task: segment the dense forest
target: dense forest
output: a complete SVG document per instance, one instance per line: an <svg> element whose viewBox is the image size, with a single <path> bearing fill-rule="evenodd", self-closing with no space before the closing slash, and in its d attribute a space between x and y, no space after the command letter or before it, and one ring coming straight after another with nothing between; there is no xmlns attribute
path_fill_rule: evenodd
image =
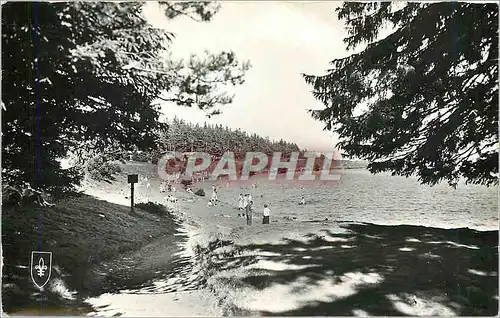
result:
<svg viewBox="0 0 500 318"><path fill-rule="evenodd" d="M168 129L161 133L159 138L158 145L156 152L160 154L166 151L193 152L194 151L206 152L215 155L220 155L227 151L243 154L250 151L257 151L265 153L278 152L288 153L294 151L300 151L298 144L288 142L283 140L276 141L266 137L262 137L256 134L250 134L240 129L232 129L218 125L210 125L206 123L202 126L198 124L189 123L177 118L173 118L168 124Z"/></svg>
<svg viewBox="0 0 500 318"><path fill-rule="evenodd" d="M115 173L122 171L118 163L130 160L141 162L149 162L156 164L166 151L191 152L206 152L217 157L228 151L234 152L236 158L243 158L246 152L254 151L266 153L270 155L274 152L283 152L283 158L287 158L290 153L296 151L302 152L297 144L281 140L277 141L254 134L250 134L240 129L232 129L218 125L210 125L206 123L202 126L197 124L192 124L176 117L166 123L167 129L157 131L155 145L150 151L142 151L137 148L131 152L111 144L105 151L88 152L74 153L75 163L86 171L92 179L100 180L105 179L112 180Z"/></svg>

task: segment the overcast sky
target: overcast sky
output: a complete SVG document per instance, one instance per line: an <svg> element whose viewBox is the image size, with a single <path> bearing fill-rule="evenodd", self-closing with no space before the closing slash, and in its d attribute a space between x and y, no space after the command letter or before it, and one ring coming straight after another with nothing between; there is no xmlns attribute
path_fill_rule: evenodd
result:
<svg viewBox="0 0 500 318"><path fill-rule="evenodd" d="M302 148L320 151L332 150L335 140L331 133L323 131L323 124L314 120L306 113L307 109L323 108L322 104L315 100L301 77L301 72L320 75L329 67L328 62L335 58L347 55L342 39L346 36L341 22L337 20L334 8L340 2L241 2L221 2L221 9L211 22L205 23L196 22L188 18L166 19L156 2L146 2L145 14L154 26L164 28L175 33L177 37L172 46L173 54L187 58L192 53L199 53L206 49L215 52L233 50L240 59L249 59L252 65L246 76L246 82L237 89L233 103L224 107L222 114L209 119L199 109L179 107L166 104L163 108L165 114L182 118L192 122L203 122L218 123L276 139L282 138L288 141L295 142Z"/></svg>

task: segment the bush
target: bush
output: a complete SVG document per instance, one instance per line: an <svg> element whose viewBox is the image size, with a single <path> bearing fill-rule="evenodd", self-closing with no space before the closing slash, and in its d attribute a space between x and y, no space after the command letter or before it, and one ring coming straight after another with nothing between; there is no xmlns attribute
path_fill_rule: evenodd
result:
<svg viewBox="0 0 500 318"><path fill-rule="evenodd" d="M193 194L200 196L205 196L205 192L204 190L200 188L201 189L199 189Z"/></svg>
<svg viewBox="0 0 500 318"><path fill-rule="evenodd" d="M2 206L8 206L17 205L21 203L22 199L22 192L18 189L14 187L10 186L6 186L4 185L2 189Z"/></svg>
<svg viewBox="0 0 500 318"><path fill-rule="evenodd" d="M86 166L86 170L89 177L93 179L98 181L105 180L110 180L108 179L114 180L114 175L122 171L119 165L116 161L106 161L103 156L98 156L88 160Z"/></svg>
<svg viewBox="0 0 500 318"><path fill-rule="evenodd" d="M149 162L151 159L151 155L145 152L139 151L132 153L132 158L130 158L134 161L141 162Z"/></svg>
<svg viewBox="0 0 500 318"><path fill-rule="evenodd" d="M152 202L149 202L145 203L141 203L135 204L135 207L143 210L148 212L152 214L161 216L170 215L170 214L164 206Z"/></svg>
<svg viewBox="0 0 500 318"><path fill-rule="evenodd" d="M2 206L8 207L13 206L29 205L35 203L44 205L46 204L50 204L48 201L52 198L51 194L45 191L41 190L34 190L27 184L22 187L14 187L9 185L3 184L2 187Z"/></svg>
<svg viewBox="0 0 500 318"><path fill-rule="evenodd" d="M159 160L163 155L163 152L159 150L154 150L151 154L150 159L152 164L157 164Z"/></svg>

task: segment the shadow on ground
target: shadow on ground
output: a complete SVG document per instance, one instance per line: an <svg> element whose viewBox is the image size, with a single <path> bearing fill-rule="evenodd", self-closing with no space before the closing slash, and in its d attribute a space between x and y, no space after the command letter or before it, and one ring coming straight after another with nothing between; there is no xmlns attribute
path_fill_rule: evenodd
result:
<svg viewBox="0 0 500 318"><path fill-rule="evenodd" d="M291 308L278 310L271 303L279 301L279 294L260 309L252 309L258 315L302 316L389 315L419 315L454 314L464 316L480 315L491 316L498 314L498 231L482 232L466 229L454 229L450 230L411 226L386 226L370 224L345 224L341 226L349 231L345 234L337 234L326 231L321 235L307 235L305 240L286 240L281 244L241 246L224 257L213 261L216 271L236 269L246 266L245 274L233 280L233 287L250 287L262 295L269 289L286 286L288 290L283 299L296 297L299 301ZM346 289L347 280L357 275L379 279L371 283L352 284ZM258 267L263 261L283 264L281 268ZM322 288L327 293L315 299L312 295ZM440 312L430 311L432 306L447 309Z"/></svg>

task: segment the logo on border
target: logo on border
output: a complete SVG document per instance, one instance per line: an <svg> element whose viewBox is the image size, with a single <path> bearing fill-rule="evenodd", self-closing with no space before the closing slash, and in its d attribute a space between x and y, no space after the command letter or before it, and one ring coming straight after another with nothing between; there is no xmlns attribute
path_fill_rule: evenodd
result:
<svg viewBox="0 0 500 318"><path fill-rule="evenodd" d="M41 289L47 284L49 280L51 275L52 259L52 252L36 251L32 251L31 258L31 277L34 285Z"/></svg>

